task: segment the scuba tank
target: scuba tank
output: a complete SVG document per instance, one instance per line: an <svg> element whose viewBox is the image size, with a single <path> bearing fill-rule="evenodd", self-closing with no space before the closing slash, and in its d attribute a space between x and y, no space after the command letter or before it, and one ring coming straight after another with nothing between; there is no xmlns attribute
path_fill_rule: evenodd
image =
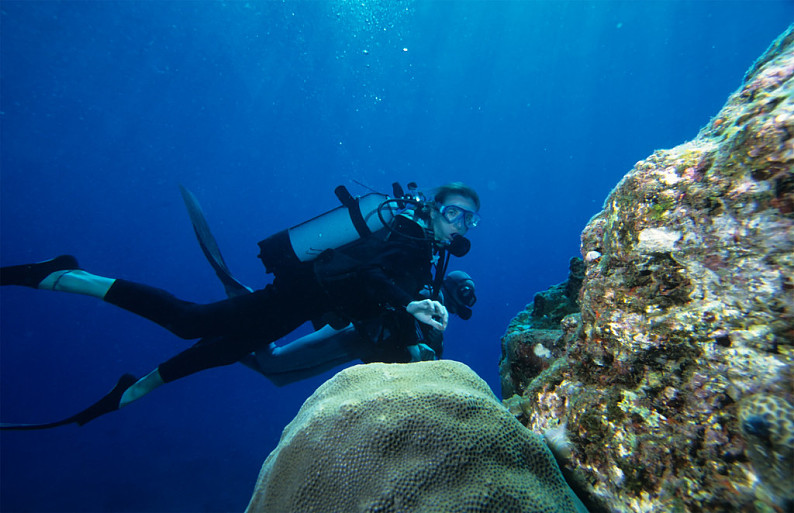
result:
<svg viewBox="0 0 794 513"><path fill-rule="evenodd" d="M268 273L277 273L281 270L316 259L323 251L340 247L372 234L390 224L398 212L396 206L387 195L375 192L359 197L353 197L345 187L341 185L334 190L342 205L293 227L276 233L258 243L260 250L259 257L262 261Z"/></svg>

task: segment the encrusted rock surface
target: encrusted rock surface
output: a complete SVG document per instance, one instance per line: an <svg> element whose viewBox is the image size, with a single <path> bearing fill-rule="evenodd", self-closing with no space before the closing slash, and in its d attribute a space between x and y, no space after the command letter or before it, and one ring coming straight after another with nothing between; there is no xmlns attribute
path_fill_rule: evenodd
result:
<svg viewBox="0 0 794 513"><path fill-rule="evenodd" d="M580 258L572 258L569 264L569 275L567 280L535 295L533 303L528 305L511 322L501 342L502 352L500 363L501 387L502 397L509 398L515 395L522 395L530 382L560 356L576 335L575 329L579 324L578 316L563 321L567 316L579 314L579 306L577 301L585 270L584 261Z"/></svg>
<svg viewBox="0 0 794 513"><path fill-rule="evenodd" d="M637 164L612 191L602 211L592 218L582 234L582 253L588 266L580 294L581 324L566 353L524 388L513 388L524 395L515 399L528 427L538 433L565 420L573 443L573 464L583 473L596 495L606 500L615 512L670 511L722 512L727 511L784 511L794 507L794 480L790 466L794 460L794 371L794 70L794 38L791 27L753 66L739 89L694 140L669 150L660 150Z"/></svg>

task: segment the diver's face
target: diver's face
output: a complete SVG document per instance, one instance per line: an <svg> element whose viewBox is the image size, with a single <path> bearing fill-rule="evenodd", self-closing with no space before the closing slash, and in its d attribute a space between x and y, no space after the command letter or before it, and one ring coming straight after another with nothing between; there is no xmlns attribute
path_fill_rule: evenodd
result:
<svg viewBox="0 0 794 513"><path fill-rule="evenodd" d="M467 218L472 216L470 214L476 212L476 207L474 201L470 198L455 194L446 197L445 202L432 211L431 217L433 230L436 240L450 242L454 235L465 235L470 227L467 224Z"/></svg>

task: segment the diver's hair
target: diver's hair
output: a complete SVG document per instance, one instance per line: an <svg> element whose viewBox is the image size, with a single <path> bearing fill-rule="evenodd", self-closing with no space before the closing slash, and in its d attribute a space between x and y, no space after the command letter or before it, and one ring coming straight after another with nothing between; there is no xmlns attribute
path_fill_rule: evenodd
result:
<svg viewBox="0 0 794 513"><path fill-rule="evenodd" d="M459 195L471 199L474 203L478 211L480 208L480 200L477 191L461 182L450 182L435 189L434 200L438 203L443 203L450 195Z"/></svg>

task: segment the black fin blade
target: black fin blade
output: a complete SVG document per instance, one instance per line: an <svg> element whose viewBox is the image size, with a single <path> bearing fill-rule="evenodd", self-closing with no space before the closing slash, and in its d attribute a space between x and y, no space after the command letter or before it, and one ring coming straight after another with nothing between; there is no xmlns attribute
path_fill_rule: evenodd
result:
<svg viewBox="0 0 794 513"><path fill-rule="evenodd" d="M81 426L94 419L102 415L109 413L118 409L120 400L124 392L134 384L138 380L133 374L124 374L111 391L98 401L84 410L74 415L62 420L47 423L33 424L26 424L0 423L0 430L37 430L48 429L70 424L75 423Z"/></svg>

